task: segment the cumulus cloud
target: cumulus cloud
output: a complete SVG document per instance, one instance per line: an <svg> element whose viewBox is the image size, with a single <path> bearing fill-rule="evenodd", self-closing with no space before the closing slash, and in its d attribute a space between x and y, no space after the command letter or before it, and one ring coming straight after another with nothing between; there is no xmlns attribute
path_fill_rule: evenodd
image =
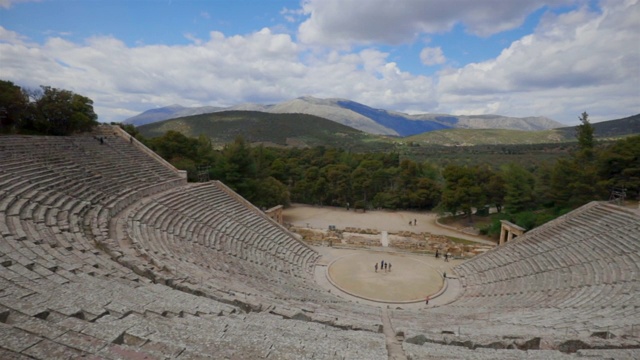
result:
<svg viewBox="0 0 640 360"><path fill-rule="evenodd" d="M446 62L446 59L440 47L425 47L420 54L420 58L422 63L427 66L434 65L442 64Z"/></svg>
<svg viewBox="0 0 640 360"><path fill-rule="evenodd" d="M432 102L433 84L431 79L403 72L396 64L387 60L388 54L372 49L365 49L357 53L329 52L310 52L293 41L289 35L273 33L268 28L243 36L226 36L219 32L211 32L208 39L193 39L192 44L179 46L151 45L132 47L113 37L93 37L80 44L58 37L49 38L44 44L27 44L18 35L0 27L0 64L0 78L13 81L23 86L35 87L42 84L71 90L91 97L101 121L118 121L150 108L176 103L187 106L206 105L229 106L244 102L271 103L290 99L306 94L322 97L342 97L380 106L392 106L396 104L427 104Z"/></svg>
<svg viewBox="0 0 640 360"><path fill-rule="evenodd" d="M520 25L531 12L544 6L555 6L575 2L571 0L487 0L483 1L473 0L439 1L433 0L307 0L303 5L303 11L310 17L299 27L299 37L304 43L332 45L367 44L379 42L397 44L410 41L420 34L445 32L460 22L469 33L486 36L514 28Z"/></svg>
<svg viewBox="0 0 640 360"><path fill-rule="evenodd" d="M456 111L466 111L458 106L462 103L477 112L480 104L501 104L497 107L502 113L565 115L568 111L576 113L591 109L613 110L617 104L631 106L619 113L629 115L628 110L640 111L639 106L630 104L640 96L638 81L640 77L640 52L637 46L640 32L640 7L637 0L610 2L601 13L592 12L586 7L561 15L547 14L534 33L514 42L496 58L480 63L472 63L458 69L447 69L439 75L439 89L442 108L456 107Z"/></svg>
<svg viewBox="0 0 640 360"><path fill-rule="evenodd" d="M559 15L547 14L534 32L510 44L496 58L455 68L450 66L431 76L413 74L396 62L397 54L372 47L346 48L309 46L288 35L266 28L249 34L230 36L214 31L203 37L185 35L191 42L185 45L128 45L119 39L107 36L89 38L79 43L59 36L52 36L42 43L33 42L19 33L0 27L0 78L28 87L47 85L71 90L92 98L101 121L120 121L147 109L177 103L187 106L211 105L228 106L245 102L274 103L305 95L348 98L375 107L401 111L470 114L494 113L513 116L545 115L557 120L571 122L584 110L596 121L640 113L640 90L639 12L638 0L603 2L596 12L586 7ZM423 49L421 59L424 64L439 64L448 62L441 50L435 46Z"/></svg>

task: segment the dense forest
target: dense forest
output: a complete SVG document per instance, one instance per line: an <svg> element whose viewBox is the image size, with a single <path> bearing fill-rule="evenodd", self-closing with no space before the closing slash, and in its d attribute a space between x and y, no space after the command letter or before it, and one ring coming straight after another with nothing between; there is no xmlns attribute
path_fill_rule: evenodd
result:
<svg viewBox="0 0 640 360"><path fill-rule="evenodd" d="M543 163L508 163L496 168L490 163L440 165L432 162L417 162L394 153L353 153L343 149L320 147L301 149L287 149L250 146L240 137L219 151L214 151L208 137L190 138L172 130L157 138L144 140L130 124L125 129L142 140L151 148L179 168L187 170L191 181L198 181L198 173L206 171L210 179L219 179L258 206L265 207L293 202L311 204L350 207L363 210L380 208L395 209L435 210L442 213L461 214L473 220L472 214L487 216L492 208L498 211L492 216L494 221L483 230L490 235L499 231L499 219L508 219L530 229L593 200L607 200L612 188L626 189L627 198L638 199L640 188L640 136L628 137L614 142L596 143L587 113L580 116L581 124L576 131L577 145L566 156Z"/></svg>

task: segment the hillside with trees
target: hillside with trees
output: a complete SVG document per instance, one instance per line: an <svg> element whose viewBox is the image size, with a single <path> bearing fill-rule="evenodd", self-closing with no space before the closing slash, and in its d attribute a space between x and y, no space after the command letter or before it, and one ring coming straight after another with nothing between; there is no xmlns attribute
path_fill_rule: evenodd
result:
<svg viewBox="0 0 640 360"><path fill-rule="evenodd" d="M463 216L467 222L478 222L486 234L497 235L500 219L508 219L528 229L533 228L592 200L607 200L612 188L626 189L627 199L637 199L640 194L640 136L630 136L616 141L600 142L593 136L594 130L584 112L576 136L577 143L561 157L539 162L509 162L496 166L490 163L449 164L443 165L428 161L416 161L394 152L358 153L344 149L319 146L307 148L273 148L262 146L251 146L240 136L220 150L214 150L209 139L203 135L198 138L189 138L178 132L171 131L162 136L144 141L155 151L178 167L187 170L191 181L196 181L198 169L207 168L210 178L221 180L258 206L265 207L293 202L317 205L348 206L358 209L400 209L431 210ZM124 126L135 135L135 127ZM489 214L489 209L496 209L497 213Z"/></svg>
<svg viewBox="0 0 640 360"><path fill-rule="evenodd" d="M393 145L390 141L317 116L302 114L276 114L253 111L226 111L178 118L150 124L138 127L139 132L146 137L157 137L169 131L177 131L189 137L195 137L203 135L209 138L214 146L220 147L233 141L236 137L241 135L246 143L253 144L260 144L273 147L304 147L323 146L348 148L357 151L385 151L391 149Z"/></svg>
<svg viewBox="0 0 640 360"><path fill-rule="evenodd" d="M617 138L627 136L631 134L640 134L640 113L632 116L614 120L604 121L592 124L594 133L593 134L594 138ZM576 126L559 128L554 131L561 132L566 139L574 139L576 132L579 128L580 125Z"/></svg>

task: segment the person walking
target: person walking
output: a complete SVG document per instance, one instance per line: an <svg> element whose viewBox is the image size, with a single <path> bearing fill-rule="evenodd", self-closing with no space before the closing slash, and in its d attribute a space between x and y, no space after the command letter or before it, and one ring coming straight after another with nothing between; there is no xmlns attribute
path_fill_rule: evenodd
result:
<svg viewBox="0 0 640 360"><path fill-rule="evenodd" d="M428 296L426 296L425 305L428 305L429 303L430 297Z"/></svg>
<svg viewBox="0 0 640 360"><path fill-rule="evenodd" d="M392 267L391 263L388 263L388 268L390 273L391 271L391 265Z"/></svg>
<svg viewBox="0 0 640 360"><path fill-rule="evenodd" d="M378 268L378 264L376 261L374 268L376 273L377 273Z"/></svg>

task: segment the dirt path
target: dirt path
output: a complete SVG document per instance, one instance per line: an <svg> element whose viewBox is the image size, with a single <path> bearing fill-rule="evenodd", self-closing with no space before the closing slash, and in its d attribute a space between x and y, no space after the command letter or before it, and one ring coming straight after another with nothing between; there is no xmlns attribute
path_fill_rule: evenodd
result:
<svg viewBox="0 0 640 360"><path fill-rule="evenodd" d="M479 237L442 227L436 224L437 214L429 212L391 211L382 210L363 212L348 211L344 208L311 206L295 204L283 211L284 221L295 226L320 229L326 229L331 225L341 228L349 227L375 229L382 231L395 232L399 231L426 232L438 235L445 235L483 243L495 244ZM415 220L417 225L408 225Z"/></svg>

